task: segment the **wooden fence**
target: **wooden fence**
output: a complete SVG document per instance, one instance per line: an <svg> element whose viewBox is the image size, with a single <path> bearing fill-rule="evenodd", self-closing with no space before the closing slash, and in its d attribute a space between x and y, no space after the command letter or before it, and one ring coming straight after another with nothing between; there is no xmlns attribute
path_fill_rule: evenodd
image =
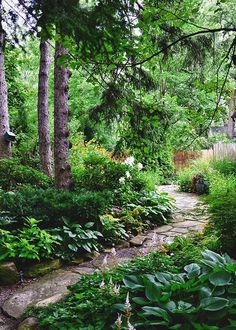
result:
<svg viewBox="0 0 236 330"><path fill-rule="evenodd" d="M217 160L227 158L232 159L236 159L236 143L229 144L223 143L218 143L213 146L213 154L215 159Z"/></svg>
<svg viewBox="0 0 236 330"><path fill-rule="evenodd" d="M185 167L189 166L190 162L195 159L200 158L201 158L207 161L208 160L215 159L217 160L227 158L236 160L236 143L229 144L227 143L218 143L214 145L212 149L197 151L177 151L174 156L174 161L175 167L177 171L180 170Z"/></svg>

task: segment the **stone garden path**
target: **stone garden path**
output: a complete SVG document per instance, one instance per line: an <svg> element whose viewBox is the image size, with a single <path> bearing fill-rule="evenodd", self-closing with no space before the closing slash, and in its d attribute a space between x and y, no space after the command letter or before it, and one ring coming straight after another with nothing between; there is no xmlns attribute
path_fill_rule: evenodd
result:
<svg viewBox="0 0 236 330"><path fill-rule="evenodd" d="M12 330L17 328L16 324L11 318L19 319L28 306L46 306L50 303L54 303L60 300L68 293L67 286L72 284L78 281L82 274L92 273L99 269L106 267L111 268L128 261L138 255L157 249L160 243L171 243L175 236L185 236L191 232L201 231L207 222L209 217L205 206L199 200L197 195L188 193L178 192L178 187L173 185L167 186L160 186L158 190L168 192L176 201L175 203L176 209L169 224L158 227L143 234L135 237L129 242L125 242L121 245L114 256L109 249L94 259L76 266L69 267L55 271L31 283L19 288L3 302L2 307L3 314L0 313L0 330Z"/></svg>

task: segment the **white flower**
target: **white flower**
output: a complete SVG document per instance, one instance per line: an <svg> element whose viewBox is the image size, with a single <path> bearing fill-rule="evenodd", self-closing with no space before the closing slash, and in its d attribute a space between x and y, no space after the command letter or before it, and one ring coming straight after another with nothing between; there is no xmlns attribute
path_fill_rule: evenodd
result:
<svg viewBox="0 0 236 330"><path fill-rule="evenodd" d="M105 256L102 263L102 267L106 268L105 267L107 266L108 262L107 261L108 255L105 255Z"/></svg>
<svg viewBox="0 0 236 330"><path fill-rule="evenodd" d="M130 172L128 171L126 171L125 174L127 178L131 178Z"/></svg>
<svg viewBox="0 0 236 330"><path fill-rule="evenodd" d="M118 314L117 321L116 319L115 323L117 326L121 326L122 324L122 315L120 314Z"/></svg>
<svg viewBox="0 0 236 330"><path fill-rule="evenodd" d="M133 166L134 164L135 158L133 156L126 158L127 159L123 162L126 164L130 166Z"/></svg>
<svg viewBox="0 0 236 330"><path fill-rule="evenodd" d="M144 169L143 168L143 164L139 162L137 165L137 168L140 170Z"/></svg>
<svg viewBox="0 0 236 330"><path fill-rule="evenodd" d="M131 305L129 299L129 292L127 292L127 293L125 304L124 306L125 308L124 307L125 311L129 312L131 309Z"/></svg>
<svg viewBox="0 0 236 330"><path fill-rule="evenodd" d="M105 283L103 279L100 285L100 289L104 289L105 287Z"/></svg>
<svg viewBox="0 0 236 330"><path fill-rule="evenodd" d="M109 284L112 288L113 285L113 282L112 277L111 275L109 282Z"/></svg>
<svg viewBox="0 0 236 330"><path fill-rule="evenodd" d="M134 326L131 324L129 320L128 320L127 324L128 326L128 330L136 330Z"/></svg>
<svg viewBox="0 0 236 330"><path fill-rule="evenodd" d="M122 177L119 179L119 183L124 184L125 184L125 177Z"/></svg>
<svg viewBox="0 0 236 330"><path fill-rule="evenodd" d="M117 253L115 248L113 247L111 250L111 254L114 258L115 257Z"/></svg>
<svg viewBox="0 0 236 330"><path fill-rule="evenodd" d="M116 284L115 284L113 288L113 293L115 294L119 294L120 292L120 285Z"/></svg>

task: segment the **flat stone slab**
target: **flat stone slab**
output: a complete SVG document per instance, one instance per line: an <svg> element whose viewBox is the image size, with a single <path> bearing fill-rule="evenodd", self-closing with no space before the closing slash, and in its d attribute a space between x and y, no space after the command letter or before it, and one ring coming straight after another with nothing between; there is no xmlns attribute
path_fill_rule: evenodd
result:
<svg viewBox="0 0 236 330"><path fill-rule="evenodd" d="M170 225L164 225L155 229L153 230L157 233L164 233L170 231L173 227Z"/></svg>
<svg viewBox="0 0 236 330"><path fill-rule="evenodd" d="M191 227L199 225L199 222L197 221L184 221L176 223L175 224L174 222L173 227L177 228L175 227L179 227L186 228Z"/></svg>
<svg viewBox="0 0 236 330"><path fill-rule="evenodd" d="M190 231L189 230L188 228L176 227L177 228L173 228L171 231L171 232L175 232L181 234L186 234Z"/></svg>
<svg viewBox="0 0 236 330"><path fill-rule="evenodd" d="M136 235L138 236L133 237L130 242L131 245L135 246L139 246L143 245L144 241L146 240L146 236L140 235Z"/></svg>
<svg viewBox="0 0 236 330"><path fill-rule="evenodd" d="M73 270L71 271L82 275L85 274L92 274L96 271L95 270L94 268L82 267L74 267L70 270Z"/></svg>
<svg viewBox="0 0 236 330"><path fill-rule="evenodd" d="M71 271L58 270L47 275L42 278L38 281L30 284L24 288L20 289L15 293L7 300L5 302L2 307L3 311L12 317L16 318L20 318L29 306L34 306L40 301L45 300L58 294L61 294L61 299L68 293L67 286L76 283L81 276L80 274L71 272Z"/></svg>

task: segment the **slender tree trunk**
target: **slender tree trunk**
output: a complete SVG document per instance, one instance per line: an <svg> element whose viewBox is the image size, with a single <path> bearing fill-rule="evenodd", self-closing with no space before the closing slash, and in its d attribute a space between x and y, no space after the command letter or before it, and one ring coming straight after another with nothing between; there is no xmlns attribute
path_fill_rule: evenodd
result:
<svg viewBox="0 0 236 330"><path fill-rule="evenodd" d="M55 182L56 188L68 190L71 185L71 172L69 163L68 158L69 142L68 138L69 136L68 123L69 112L68 103L69 79L71 74L69 70L63 66L59 65L57 61L60 57L68 53L64 46L58 42L56 42L55 57L54 80L54 152L55 174Z"/></svg>
<svg viewBox="0 0 236 330"><path fill-rule="evenodd" d="M40 41L40 65L39 72L38 95L38 123L39 145L39 149L41 166L44 173L49 176L52 176L51 156L50 137L49 121L48 102L48 84L50 64L50 44L46 41Z"/></svg>
<svg viewBox="0 0 236 330"><path fill-rule="evenodd" d="M233 139L234 137L235 122L234 121L231 117L236 111L236 89L234 89L234 90L231 97L229 107L228 125L227 130L227 135L229 139Z"/></svg>
<svg viewBox="0 0 236 330"><path fill-rule="evenodd" d="M4 61L4 53L5 35L5 31L3 30L2 23L2 18L0 15L0 158L7 158L11 156L11 143L6 141L5 142L4 135L8 130L9 132L9 124L8 105L7 88L5 76ZM0 12L2 9L2 0L0 0Z"/></svg>

